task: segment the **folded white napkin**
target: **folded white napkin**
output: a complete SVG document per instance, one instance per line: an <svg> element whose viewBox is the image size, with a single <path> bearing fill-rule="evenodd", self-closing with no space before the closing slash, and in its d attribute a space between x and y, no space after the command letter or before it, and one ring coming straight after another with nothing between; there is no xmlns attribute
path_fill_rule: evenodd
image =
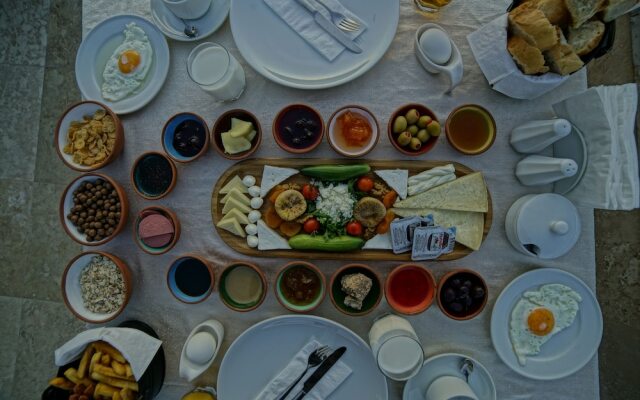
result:
<svg viewBox="0 0 640 400"><path fill-rule="evenodd" d="M566 196L576 204L589 207L614 210L628 210L640 207L640 186L638 172L638 160L634 126L638 100L637 88L635 84L593 87L584 92L552 105L558 116L569 120L584 133L587 146L588 160L585 173L579 184Z"/></svg>
<svg viewBox="0 0 640 400"><path fill-rule="evenodd" d="M131 366L133 374L136 380L140 379L146 370L163 342L139 330L130 328L107 328L103 327L85 331L78 334L55 351L55 362L57 366L62 366L74 360L80 356L88 344L101 340L107 342L120 351Z"/></svg>
<svg viewBox="0 0 640 400"><path fill-rule="evenodd" d="M329 61L332 61L345 50L344 46L329 34L315 22L311 13L296 0L264 0L266 4L296 32ZM357 21L361 24L361 29L355 32L344 32L352 39L354 39L363 33L367 26L365 22L346 8L337 0L323 0L323 2L333 10L338 11L351 18ZM313 5L317 7L321 14L331 20L330 14L323 6L313 0L309 0Z"/></svg>
<svg viewBox="0 0 640 400"><path fill-rule="evenodd" d="M555 88L564 82L569 77L552 73L548 73L538 76L526 75L520 71L507 49L507 36L508 14L504 14L484 26L468 35L467 39L473 54L488 82L493 89L510 97L520 99L534 99ZM586 70L584 69L575 74L584 74Z"/></svg>
<svg viewBox="0 0 640 400"><path fill-rule="evenodd" d="M256 398L256 400L273 400L278 398L281 394L285 392L291 383L304 371L310 354L322 345L315 340L313 340L308 343L300 350L283 370L269 383ZM334 390L345 380L351 375L352 371L348 366L339 360L322 378L305 397L305 400L323 400L329 397ZM302 388L305 381L316 369L312 367L288 395L286 399L293 399L299 392Z"/></svg>

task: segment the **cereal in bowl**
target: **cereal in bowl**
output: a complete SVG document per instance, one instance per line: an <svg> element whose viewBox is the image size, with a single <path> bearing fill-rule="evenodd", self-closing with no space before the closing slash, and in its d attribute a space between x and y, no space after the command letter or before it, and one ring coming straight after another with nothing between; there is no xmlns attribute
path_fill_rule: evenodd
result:
<svg viewBox="0 0 640 400"><path fill-rule="evenodd" d="M93 116L84 116L82 121L72 121L67 132L67 142L63 149L63 152L72 156L75 163L85 166L91 167L101 163L108 158L115 148L116 136L116 125L114 119L109 115L107 115L105 110L100 109L95 112Z"/></svg>

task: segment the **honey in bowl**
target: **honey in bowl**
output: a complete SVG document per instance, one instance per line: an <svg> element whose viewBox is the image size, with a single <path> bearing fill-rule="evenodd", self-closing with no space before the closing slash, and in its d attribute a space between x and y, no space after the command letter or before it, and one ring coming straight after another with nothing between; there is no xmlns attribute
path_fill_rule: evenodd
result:
<svg viewBox="0 0 640 400"><path fill-rule="evenodd" d="M472 155L480 154L489 149L495 140L496 128L495 121L489 112L485 109L477 105L466 105L453 110L449 116L446 123L446 135L451 145L457 150L465 154Z"/></svg>

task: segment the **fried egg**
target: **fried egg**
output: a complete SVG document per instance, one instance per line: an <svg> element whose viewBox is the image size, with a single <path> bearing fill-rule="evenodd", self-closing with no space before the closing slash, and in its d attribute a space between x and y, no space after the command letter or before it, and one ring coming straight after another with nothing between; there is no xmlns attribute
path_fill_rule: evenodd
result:
<svg viewBox="0 0 640 400"><path fill-rule="evenodd" d="M579 310L579 304L582 300L581 296L569 287L561 284L549 284L541 286L537 291L526 291L516 304L511 314L510 325L510 338L516 355L520 364L524 366L528 357L536 355L540 353L541 346L561 331L572 325Z"/></svg>
<svg viewBox="0 0 640 400"><path fill-rule="evenodd" d="M133 22L127 24L124 33L125 39L115 50L106 63L103 74L102 95L104 99L111 101L118 101L128 96L137 90L143 83L151 66L153 53L152 47L144 30L138 26Z"/></svg>

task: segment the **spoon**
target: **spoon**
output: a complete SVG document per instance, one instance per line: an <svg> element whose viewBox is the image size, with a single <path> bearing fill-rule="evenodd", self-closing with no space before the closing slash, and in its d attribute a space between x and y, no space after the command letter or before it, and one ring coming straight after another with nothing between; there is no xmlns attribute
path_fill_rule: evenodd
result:
<svg viewBox="0 0 640 400"><path fill-rule="evenodd" d="M179 18L183 23L185 27L184 30L185 35L190 38L196 37L198 33L197 29L194 25L190 25L184 20L185 19Z"/></svg>
<svg viewBox="0 0 640 400"><path fill-rule="evenodd" d="M474 365L472 361L468 359L464 359L461 365L460 369L461 373L465 376L465 379L468 384L469 381L469 376L473 373L474 367Z"/></svg>

